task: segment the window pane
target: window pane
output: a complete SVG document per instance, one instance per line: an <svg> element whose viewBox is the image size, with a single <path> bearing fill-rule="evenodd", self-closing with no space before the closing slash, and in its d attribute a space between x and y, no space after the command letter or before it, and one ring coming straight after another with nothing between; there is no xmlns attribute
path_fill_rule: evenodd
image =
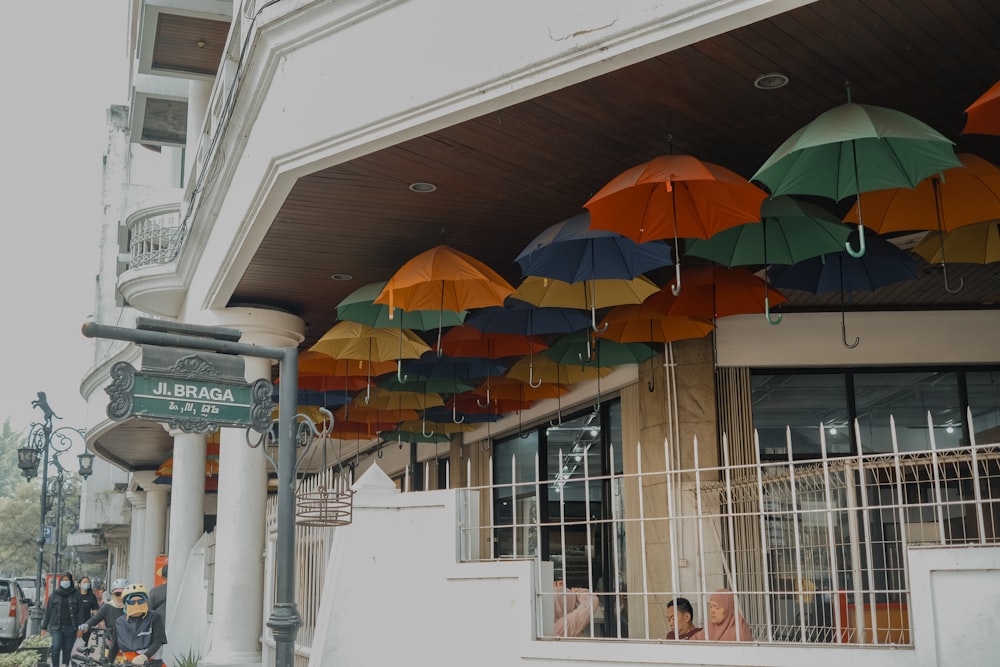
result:
<svg viewBox="0 0 1000 667"><path fill-rule="evenodd" d="M845 374L841 373L819 373L815 374L754 374L751 378L751 394L754 427L759 434L762 460L786 459L786 427L790 427L794 458L818 458L821 454L819 427L821 423L826 427L826 442L828 455L849 455L851 451Z"/></svg>
<svg viewBox="0 0 1000 667"><path fill-rule="evenodd" d="M601 420L598 414L589 412L546 429L548 460L548 479L555 483L548 485L550 509L550 516L554 520L562 514L567 520L587 518L588 504L591 518L599 518L601 514L601 481L584 481L586 472L590 478L599 477L601 473Z"/></svg>
<svg viewBox="0 0 1000 667"><path fill-rule="evenodd" d="M510 528L495 528L496 556L532 556L537 554L539 545L537 528L538 522L535 481L536 460L538 452L538 431L528 431L525 438L516 436L494 443L494 523L498 526L510 526Z"/></svg>
<svg viewBox="0 0 1000 667"><path fill-rule="evenodd" d="M979 371L967 373L968 402L973 416L973 425L975 429L975 439L978 444L1000 442L1000 371Z"/></svg>
<svg viewBox="0 0 1000 667"><path fill-rule="evenodd" d="M963 421L959 397L957 372L926 371L922 372L878 373L856 373L854 377L856 411L860 427L863 452L892 452L890 417L894 418L898 443L900 451L917 451L930 449L930 441L927 426L927 413L932 413L936 446L940 448L958 447L962 441Z"/></svg>

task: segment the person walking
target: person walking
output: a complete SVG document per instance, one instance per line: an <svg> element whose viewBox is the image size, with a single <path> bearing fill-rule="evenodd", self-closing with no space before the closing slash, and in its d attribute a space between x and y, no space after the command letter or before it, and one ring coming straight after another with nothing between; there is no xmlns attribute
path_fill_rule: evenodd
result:
<svg viewBox="0 0 1000 667"><path fill-rule="evenodd" d="M41 635L52 634L51 660L53 667L68 667L75 638L75 631L81 620L80 613L81 605L80 592L75 588L72 573L66 572L59 576L59 585L55 592L51 595L46 605L41 625Z"/></svg>
<svg viewBox="0 0 1000 667"><path fill-rule="evenodd" d="M85 575L79 579L79 587L80 603L78 615L80 620L85 621L91 617L100 607L100 602L93 589L90 578ZM90 632L86 632L83 637L85 645L89 640Z"/></svg>
<svg viewBox="0 0 1000 667"><path fill-rule="evenodd" d="M95 614L86 619L78 626L76 636L80 638L89 633L94 628L103 623L106 630L106 645L110 645L113 637L115 622L118 618L124 615L124 604L122 600L123 589L129 584L128 579L120 578L112 582L110 601L101 605Z"/></svg>

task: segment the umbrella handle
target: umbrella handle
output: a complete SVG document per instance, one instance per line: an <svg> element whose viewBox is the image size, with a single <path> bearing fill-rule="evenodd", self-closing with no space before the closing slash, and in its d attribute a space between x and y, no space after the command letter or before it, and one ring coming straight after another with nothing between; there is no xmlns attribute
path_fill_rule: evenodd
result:
<svg viewBox="0 0 1000 667"><path fill-rule="evenodd" d="M519 438L523 439L527 439L530 434L522 431L523 424L522 421L522 411L518 409L518 420L519 418L518 427L518 434Z"/></svg>
<svg viewBox="0 0 1000 667"><path fill-rule="evenodd" d="M859 223L859 249L855 250L851 245L849 241L845 242L845 249L849 255L855 258L860 258L865 254L866 246L863 224Z"/></svg>
<svg viewBox="0 0 1000 667"><path fill-rule="evenodd" d="M488 387L486 395L485 402L484 402L477 398L476 402L479 407L484 408L488 407L490 403L490 391Z"/></svg>
<svg viewBox="0 0 1000 667"><path fill-rule="evenodd" d="M541 386L542 382L541 378L538 379L537 384L534 380L533 371L533 348L532 346L529 364L529 377L528 384L533 388L537 388Z"/></svg>
<svg viewBox="0 0 1000 667"><path fill-rule="evenodd" d="M428 433L426 430L426 417L422 422L422 434L423 436L428 438L434 435L435 431L433 430L432 430Z"/></svg>
<svg viewBox="0 0 1000 667"><path fill-rule="evenodd" d="M459 424L465 421L465 415L463 415L460 420L457 415L457 406L453 403L453 423Z"/></svg>
<svg viewBox="0 0 1000 667"><path fill-rule="evenodd" d="M671 287L671 291L674 296L679 296L681 292L682 288L681 283L681 277L680 264L676 262L675 267L675 283Z"/></svg>
<svg viewBox="0 0 1000 667"><path fill-rule="evenodd" d="M598 327L596 321L596 308L594 303L591 304L592 318L592 328L593 332L598 334L603 333L607 331L609 327L609 323L605 322L603 327Z"/></svg>
<svg viewBox="0 0 1000 667"><path fill-rule="evenodd" d="M964 278L960 278L957 288L952 289L949 284L947 269L946 263L942 261L941 265L943 273L944 285L945 291L951 294L956 294L962 291L964 287Z"/></svg>
<svg viewBox="0 0 1000 667"><path fill-rule="evenodd" d="M855 337L854 342L849 344L847 341L846 329L846 325L844 313L842 310L842 341L845 348L850 349L854 349L859 345L860 341L860 337Z"/></svg>
<svg viewBox="0 0 1000 667"><path fill-rule="evenodd" d="M406 382L408 378L408 374L402 374L402 363L401 359L397 359L397 378L398 382L402 384Z"/></svg>
<svg viewBox="0 0 1000 667"><path fill-rule="evenodd" d="M380 445L379 447L378 445L376 453L379 459L383 458L383 449Z"/></svg>
<svg viewBox="0 0 1000 667"><path fill-rule="evenodd" d="M765 316L770 325L777 325L781 323L783 319L783 314L779 313L776 320L771 318L770 310L769 305L769 297L765 294L764 304L765 306Z"/></svg>

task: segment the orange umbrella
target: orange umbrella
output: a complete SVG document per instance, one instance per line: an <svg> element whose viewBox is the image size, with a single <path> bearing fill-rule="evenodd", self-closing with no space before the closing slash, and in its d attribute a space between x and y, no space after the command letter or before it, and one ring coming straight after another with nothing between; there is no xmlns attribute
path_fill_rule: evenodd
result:
<svg viewBox="0 0 1000 667"><path fill-rule="evenodd" d="M335 426L340 421L352 421L375 424L397 423L401 421L417 419L419 415L415 409L383 409L368 407L358 404L346 404L334 412Z"/></svg>
<svg viewBox="0 0 1000 667"><path fill-rule="evenodd" d="M388 305L391 317L395 306L405 311L425 310L438 311L460 311L489 306L502 306L505 298L514 292L514 288L496 272L484 263L447 245L442 244L420 254L405 263L388 281L381 293L374 299L374 303ZM439 350L443 323L443 319L438 328Z"/></svg>
<svg viewBox="0 0 1000 667"><path fill-rule="evenodd" d="M965 111L967 115L967 122L962 131L963 134L977 134L1000 135L1000 80L986 92L971 104Z"/></svg>
<svg viewBox="0 0 1000 667"><path fill-rule="evenodd" d="M504 377L485 382L475 389L472 393L481 397L485 397L487 402L506 399L520 402L540 400L546 398L555 398L569 392L569 387L563 384L543 383L535 387L524 381L512 378Z"/></svg>
<svg viewBox="0 0 1000 667"><path fill-rule="evenodd" d="M716 233L731 227L760 220L760 206L767 195L762 190L734 172L713 163L704 162L690 155L664 155L629 169L614 178L584 204L591 214L591 228L617 232L639 243L651 240L673 238L675 251L678 247L678 238L694 238L707 239ZM680 261L675 264L678 289L680 284Z"/></svg>
<svg viewBox="0 0 1000 667"><path fill-rule="evenodd" d="M440 345L443 353L451 357L472 357L494 359L531 354L545 350L547 346L537 337L517 334L495 333L484 332L467 325L452 327L442 338Z"/></svg>
<svg viewBox="0 0 1000 667"><path fill-rule="evenodd" d="M957 154L963 166L952 168L922 181L914 188L897 188L864 193L844 219L848 222L858 223L858 205L863 206L866 225L881 234L900 231L935 230L942 234L970 225L1000 219L1000 167L972 154ZM946 260L943 252L940 261L944 273L945 287L948 292L955 293L963 289L961 284L954 290L948 286Z"/></svg>
<svg viewBox="0 0 1000 667"><path fill-rule="evenodd" d="M484 400L483 395L467 392L455 396L447 402L445 406L462 413L477 414L489 414L498 415L530 408L534 405L534 401L506 398L491 397L489 401Z"/></svg>
<svg viewBox="0 0 1000 667"><path fill-rule="evenodd" d="M780 304L787 300L782 294L768 287L765 282L747 269L712 266L686 270L684 274L687 288L680 294L675 296L672 290L665 288L643 303L670 316L684 316L699 320L710 321L719 318L738 314L761 313L769 314L770 306Z"/></svg>
<svg viewBox="0 0 1000 667"><path fill-rule="evenodd" d="M375 438L379 432L393 430L396 426L396 422L372 422L341 420L336 420L333 428L330 434L330 438L345 440L362 440Z"/></svg>
<svg viewBox="0 0 1000 667"><path fill-rule="evenodd" d="M218 442L207 442L206 448L205 475L211 477L219 475L219 461L220 447ZM173 456L171 456L156 469L156 476L161 477L172 477Z"/></svg>
<svg viewBox="0 0 1000 667"><path fill-rule="evenodd" d="M685 316L669 315L658 309L646 304L629 304L615 307L604 319L602 323L607 324L607 329L596 336L621 343L640 342L659 342L663 343L706 336L715 326L709 321Z"/></svg>
<svg viewBox="0 0 1000 667"><path fill-rule="evenodd" d="M299 354L298 368L300 375L325 375L337 377L357 377L376 376L395 371L396 365L393 361L371 361L369 364L367 359L337 359L321 352L306 350Z"/></svg>
<svg viewBox="0 0 1000 667"><path fill-rule="evenodd" d="M585 380L594 379L606 375L612 371L612 367L602 367L583 365L579 363L561 364L550 358L542 355L531 362L527 356L519 361L506 373L504 377L528 382L530 387L535 387L542 382L558 385L565 383L572 384Z"/></svg>

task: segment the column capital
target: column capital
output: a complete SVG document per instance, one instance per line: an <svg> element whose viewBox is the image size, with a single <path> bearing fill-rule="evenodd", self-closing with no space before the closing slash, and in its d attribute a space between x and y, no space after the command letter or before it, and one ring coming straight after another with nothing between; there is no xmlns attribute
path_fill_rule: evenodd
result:
<svg viewBox="0 0 1000 667"><path fill-rule="evenodd" d="M139 510L144 510L146 506L146 496L145 492L131 491L127 491L125 495L127 499L134 509Z"/></svg>
<svg viewBox="0 0 1000 667"><path fill-rule="evenodd" d="M243 333L240 342L281 348L298 346L304 339L305 322L299 317L286 312L256 307L230 307L230 308L201 311L190 319L193 323L237 329Z"/></svg>

